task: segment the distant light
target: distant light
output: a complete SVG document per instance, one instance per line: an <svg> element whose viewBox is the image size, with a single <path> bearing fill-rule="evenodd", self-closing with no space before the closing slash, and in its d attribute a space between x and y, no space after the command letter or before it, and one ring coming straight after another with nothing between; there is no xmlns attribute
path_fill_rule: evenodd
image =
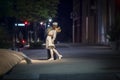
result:
<svg viewBox="0 0 120 80"><path fill-rule="evenodd" d="M28 23L29 22L25 21L24 24L27 25Z"/></svg>
<svg viewBox="0 0 120 80"><path fill-rule="evenodd" d="M25 40L22 40L22 43L25 43Z"/></svg>
<svg viewBox="0 0 120 80"><path fill-rule="evenodd" d="M43 25L43 22L40 22L41 25Z"/></svg>
<svg viewBox="0 0 120 80"><path fill-rule="evenodd" d="M25 26L25 24L23 23L17 23L19 24L15 23L15 26Z"/></svg>
<svg viewBox="0 0 120 80"><path fill-rule="evenodd" d="M50 17L49 22L52 22L52 18L51 19Z"/></svg>
<svg viewBox="0 0 120 80"><path fill-rule="evenodd" d="M47 26L50 27L50 25Z"/></svg>
<svg viewBox="0 0 120 80"><path fill-rule="evenodd" d="M25 26L25 24L21 23L19 24L17 25L19 26Z"/></svg>
<svg viewBox="0 0 120 80"><path fill-rule="evenodd" d="M17 26L17 23L15 23L15 26Z"/></svg>

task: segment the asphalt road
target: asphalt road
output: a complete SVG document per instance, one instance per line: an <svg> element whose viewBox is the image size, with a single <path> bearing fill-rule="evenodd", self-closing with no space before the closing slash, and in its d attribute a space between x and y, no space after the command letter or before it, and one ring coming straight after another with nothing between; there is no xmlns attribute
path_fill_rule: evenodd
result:
<svg viewBox="0 0 120 80"><path fill-rule="evenodd" d="M45 49L29 49L23 50L23 53L30 57L32 60L33 64L26 65L25 62L24 62L16 66L10 73L10 74L6 76L10 78L12 75L12 78L16 76L18 78L25 79L27 80L28 78L38 80L120 80L120 60L120 56L119 52L113 51L110 47L106 46L87 46L64 44L60 45L57 45L57 48L59 52L63 55L63 58L60 60L48 61L47 58L47 50ZM23 77L24 74L24 78L20 78Z"/></svg>

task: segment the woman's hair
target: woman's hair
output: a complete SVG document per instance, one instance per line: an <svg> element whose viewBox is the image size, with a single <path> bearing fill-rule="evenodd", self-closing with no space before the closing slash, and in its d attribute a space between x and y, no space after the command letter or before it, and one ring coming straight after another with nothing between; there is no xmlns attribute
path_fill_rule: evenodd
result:
<svg viewBox="0 0 120 80"><path fill-rule="evenodd" d="M52 27L55 31L55 28L59 27L55 25L53 25Z"/></svg>

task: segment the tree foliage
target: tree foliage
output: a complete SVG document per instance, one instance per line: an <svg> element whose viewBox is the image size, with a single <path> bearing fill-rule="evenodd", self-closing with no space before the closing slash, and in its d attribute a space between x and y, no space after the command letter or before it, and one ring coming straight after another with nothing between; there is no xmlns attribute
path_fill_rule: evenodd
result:
<svg viewBox="0 0 120 80"><path fill-rule="evenodd" d="M44 20L50 17L55 17L57 12L57 5L59 4L59 0L0 0L0 10L2 10L2 14L1 12L0 14L9 16L17 18L23 20L27 20L31 21L38 20Z"/></svg>

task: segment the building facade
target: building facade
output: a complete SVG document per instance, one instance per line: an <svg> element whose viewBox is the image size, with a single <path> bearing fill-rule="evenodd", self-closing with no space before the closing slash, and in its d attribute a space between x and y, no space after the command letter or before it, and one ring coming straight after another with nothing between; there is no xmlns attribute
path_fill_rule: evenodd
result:
<svg viewBox="0 0 120 80"><path fill-rule="evenodd" d="M114 0L73 0L73 11L72 15L73 23L73 43L77 43L94 44L104 44L108 43L107 32L108 28L114 23L115 9L114 2L115 4Z"/></svg>

